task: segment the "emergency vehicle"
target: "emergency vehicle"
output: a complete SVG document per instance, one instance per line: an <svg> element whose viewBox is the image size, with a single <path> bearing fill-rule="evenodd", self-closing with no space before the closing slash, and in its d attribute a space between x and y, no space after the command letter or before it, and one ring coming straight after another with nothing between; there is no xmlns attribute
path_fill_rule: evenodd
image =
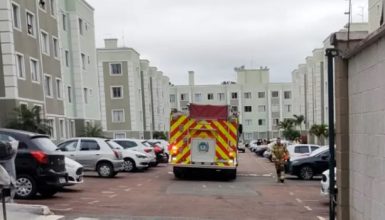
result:
<svg viewBox="0 0 385 220"><path fill-rule="evenodd" d="M190 104L187 112L172 112L170 119L170 155L169 162L173 167L173 171L176 178L182 178L190 169L213 169L222 173L230 179L235 179L238 163L237 153L238 139L238 118L237 114L231 112L229 106L200 105L194 104Z"/></svg>

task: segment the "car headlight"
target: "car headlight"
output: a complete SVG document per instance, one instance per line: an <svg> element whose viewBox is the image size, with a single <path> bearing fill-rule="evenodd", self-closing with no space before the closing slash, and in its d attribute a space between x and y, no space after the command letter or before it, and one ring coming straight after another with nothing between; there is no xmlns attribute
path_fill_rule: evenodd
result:
<svg viewBox="0 0 385 220"><path fill-rule="evenodd" d="M144 159L148 157L147 156L138 154L136 154L134 155L138 158Z"/></svg>

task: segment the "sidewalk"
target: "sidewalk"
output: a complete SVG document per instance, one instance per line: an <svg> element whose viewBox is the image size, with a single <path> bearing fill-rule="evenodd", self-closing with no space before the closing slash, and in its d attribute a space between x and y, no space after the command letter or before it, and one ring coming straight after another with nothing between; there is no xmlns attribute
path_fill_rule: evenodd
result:
<svg viewBox="0 0 385 220"><path fill-rule="evenodd" d="M55 215L51 212L47 206L39 205L29 205L13 203L7 203L6 205L7 217L8 220L20 220L24 219L33 220L53 220L64 219L64 217L62 216ZM0 204L0 219L3 219L3 211L1 203Z"/></svg>

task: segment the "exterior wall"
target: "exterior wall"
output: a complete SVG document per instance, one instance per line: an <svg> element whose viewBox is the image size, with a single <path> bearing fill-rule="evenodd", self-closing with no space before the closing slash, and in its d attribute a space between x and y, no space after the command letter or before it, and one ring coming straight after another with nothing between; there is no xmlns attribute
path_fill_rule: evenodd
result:
<svg viewBox="0 0 385 220"><path fill-rule="evenodd" d="M240 120L243 126L244 138L248 140L260 138L271 138L280 135L278 128L274 123L274 119L281 121L286 118L292 118L296 113L293 107L294 99L293 101L292 83L269 83L268 68L263 68L255 70L250 70L242 68L237 68L238 84L212 85L193 85L195 86L185 85L171 86L170 91L171 109L186 110L188 103L220 105L230 105L233 109L235 106L240 115ZM287 99L284 98L284 91L291 92L291 97ZM258 92L264 92L264 97L258 97ZM278 97L272 97L272 92L278 92ZM265 111L260 111L258 106L264 106ZM232 93L237 93L237 99L232 97ZM213 99L209 99L209 94L213 94ZM183 94L187 100L181 100ZM224 94L221 100L219 94ZM239 82L247 82L245 85ZM261 119L262 125L258 124ZM251 111L245 108L251 108Z"/></svg>
<svg viewBox="0 0 385 220"><path fill-rule="evenodd" d="M350 127L349 131L350 153L349 159L351 164L350 175L350 216L352 220L359 219L385 219L385 196L384 192L385 182L385 149L384 145L385 129L383 121L385 113L383 100L385 88L385 78L384 74L385 64L385 46L384 31L382 31L382 37L369 46L363 48L353 57L349 61L349 75L348 79L349 95L349 117Z"/></svg>
<svg viewBox="0 0 385 220"><path fill-rule="evenodd" d="M384 9L385 5L383 0L370 0L368 1L369 19L369 33L370 33L378 29L380 26L381 15L384 13L385 13ZM383 16L385 16L384 14Z"/></svg>

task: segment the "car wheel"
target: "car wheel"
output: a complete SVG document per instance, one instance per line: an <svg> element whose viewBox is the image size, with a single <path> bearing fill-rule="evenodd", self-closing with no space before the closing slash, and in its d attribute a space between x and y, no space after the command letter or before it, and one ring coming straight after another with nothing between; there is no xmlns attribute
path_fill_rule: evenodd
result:
<svg viewBox="0 0 385 220"><path fill-rule="evenodd" d="M124 160L123 166L123 170L127 172L131 172L135 170L136 169L136 165L134 161L130 158L128 158Z"/></svg>
<svg viewBox="0 0 385 220"><path fill-rule="evenodd" d="M309 180L313 178L314 174L313 168L309 166L303 166L300 170L299 177L304 180Z"/></svg>
<svg viewBox="0 0 385 220"><path fill-rule="evenodd" d="M50 187L46 188L39 189L39 191L38 191L41 196L45 198L49 198L51 197L58 192L58 189L52 188L48 188Z"/></svg>
<svg viewBox="0 0 385 220"><path fill-rule="evenodd" d="M31 176L27 175L21 175L17 177L16 182L16 187L15 198L20 199L28 199L32 198L36 195L37 191L37 186L35 181Z"/></svg>
<svg viewBox="0 0 385 220"><path fill-rule="evenodd" d="M97 171L99 175L99 176L104 177L113 177L114 172L113 169L112 165L110 163L106 162L102 162L100 163L99 163L97 167Z"/></svg>

